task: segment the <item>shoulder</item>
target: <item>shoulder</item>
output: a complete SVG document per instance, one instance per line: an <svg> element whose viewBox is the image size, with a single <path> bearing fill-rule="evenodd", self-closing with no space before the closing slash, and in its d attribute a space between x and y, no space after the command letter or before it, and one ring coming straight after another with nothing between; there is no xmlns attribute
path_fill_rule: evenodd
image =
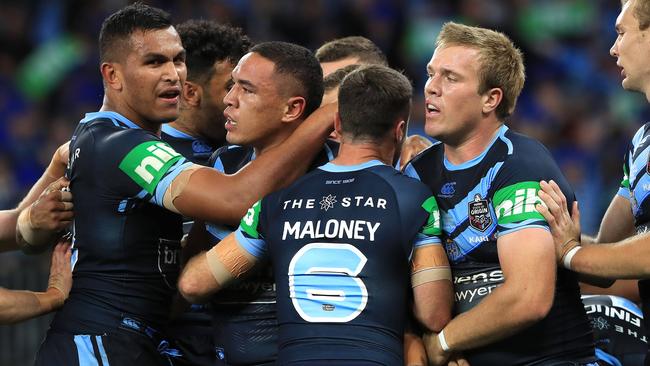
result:
<svg viewBox="0 0 650 366"><path fill-rule="evenodd" d="M534 139L522 134L508 130L505 134L499 137L500 141L507 147L507 154L504 160L504 171L515 169L522 173L527 173L544 178L550 173L555 174L560 171L549 150L541 143Z"/></svg>
<svg viewBox="0 0 650 366"><path fill-rule="evenodd" d="M435 174L433 167L442 164L444 153L443 144L439 141L422 151L410 160L404 168L404 174L415 179L425 181L429 181L432 175Z"/></svg>
<svg viewBox="0 0 650 366"><path fill-rule="evenodd" d="M249 162L254 159L254 152L253 148L236 145L230 145L228 146L224 146L216 150L209 159L209 166L214 168L227 174L234 174Z"/></svg>
<svg viewBox="0 0 650 366"><path fill-rule="evenodd" d="M403 202L410 202L419 205L432 195L429 187L417 179L404 174L390 166L375 166L365 170L367 173L376 175L382 178L385 183L392 189L398 201Z"/></svg>

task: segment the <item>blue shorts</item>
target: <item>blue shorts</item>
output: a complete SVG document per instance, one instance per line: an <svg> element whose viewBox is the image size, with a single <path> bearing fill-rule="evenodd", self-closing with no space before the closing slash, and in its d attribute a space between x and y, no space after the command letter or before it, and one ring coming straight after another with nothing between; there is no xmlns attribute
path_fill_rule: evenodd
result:
<svg viewBox="0 0 650 366"><path fill-rule="evenodd" d="M157 345L153 339L145 335L132 331L119 329L105 335L78 335L50 330L36 355L35 366L153 366L170 365L169 361L158 352Z"/></svg>

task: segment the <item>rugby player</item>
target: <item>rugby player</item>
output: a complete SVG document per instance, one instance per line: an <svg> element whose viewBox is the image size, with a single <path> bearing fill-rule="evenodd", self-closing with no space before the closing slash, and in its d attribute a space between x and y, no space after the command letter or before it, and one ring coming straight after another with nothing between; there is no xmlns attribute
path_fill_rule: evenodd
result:
<svg viewBox="0 0 650 366"><path fill-rule="evenodd" d="M196 256L186 266L179 282L180 292L190 299L202 297L228 285L229 281L242 275L264 258L270 258L277 287L277 302L279 329L279 364L396 365L403 363L402 340L408 301L408 272L412 274L413 293L418 318L431 330L437 331L448 321L451 307L451 286L446 257L438 239L439 221L435 200L426 187L402 175L391 167L397 158L406 132L412 87L404 76L386 67L373 65L363 67L349 74L340 87L339 112L335 127L342 139L338 158L306 175L288 188L272 194L252 206L236 231L206 253Z"/></svg>
<svg viewBox="0 0 650 366"><path fill-rule="evenodd" d="M548 221L552 229L558 262L565 267L582 274L593 275L613 279L641 279L638 284L644 316L646 333L650 328L647 320L650 309L650 239L647 233L650 220L649 210L650 200L646 188L650 173L648 166L650 151L648 140L650 132L650 124L646 123L635 134L624 157L623 166L623 177L619 190L612 200L603 218L595 245L587 239L581 244L578 203L573 204L571 216L563 205L566 201L565 195L558 189L555 182L542 182L543 192L539 194L547 206L540 205L538 209ZM622 84L624 89L645 94L647 100L650 101L650 67L643 56L646 50L650 50L650 2L646 0L622 1L622 9L616 20L615 28L618 35L609 53L617 59L617 65L621 68Z"/></svg>
<svg viewBox="0 0 650 366"><path fill-rule="evenodd" d="M237 129L229 129L226 137L229 143L235 144L219 150L211 159L210 165L227 174L234 174L256 157L262 156L269 148L285 141L289 136L305 119L309 111L304 110L285 119L271 119L266 113L265 104L282 105L295 96L306 94L320 100L323 90L323 80L320 66L310 51L300 46L283 42L266 42L251 48L251 56L242 61L239 68L233 73L233 87L224 99L227 106L226 115L237 122ZM275 285L270 268L265 268L229 286L209 302L214 319L214 337L220 360L229 365L253 365L274 364L277 353L277 322L275 308ZM206 237L205 228L195 225L188 240L188 246L195 246L196 240L213 245L237 228L212 222L206 226L210 235ZM328 142L314 160L310 170L331 160L338 148L336 144ZM245 89L252 86L258 89L258 98L249 99ZM247 81L250 85L242 84L242 80Z"/></svg>
<svg viewBox="0 0 650 366"><path fill-rule="evenodd" d="M72 138L68 175L75 205L73 267L74 282L69 298L56 316L36 358L36 365L75 364L81 360L114 365L158 365L163 361L157 349L160 342L160 331L166 322L179 268L177 254L182 231L180 214L205 220L235 223L242 217L248 207L266 194L288 184L303 173L309 164L302 159L315 155L331 129L331 107L315 113L288 138L286 143L269 150L266 156L255 160L238 174L228 175L189 162L159 138L161 124L176 120L179 114L179 97L186 77L185 50L168 14L156 8L136 3L120 9L104 21L100 35L100 69L105 87L104 102L99 112L89 113L81 121ZM289 104L266 110L270 115L301 108L315 109L302 96L291 99ZM237 121L228 121L234 127Z"/></svg>
<svg viewBox="0 0 650 366"><path fill-rule="evenodd" d="M248 52L251 45L249 38L242 33L241 29L219 24L213 21L199 20L190 20L176 26L186 53L187 78L182 88L180 103L180 116L174 121L161 126L161 139L166 142L176 151L194 163L207 166L209 159L216 149L225 145L225 118L223 114L225 107L223 99L232 85L231 73L241 57ZM212 317L207 306L200 304L189 305L180 301L175 307L187 310L178 315L173 310L173 318L165 333L170 345L163 350L173 365L213 366L218 358L213 342ZM183 232L187 234L194 220L185 218L183 224ZM182 253L181 257L190 257L192 252ZM184 251L194 250L194 247L185 247Z"/></svg>
<svg viewBox="0 0 650 366"><path fill-rule="evenodd" d="M424 89L426 101L426 133L440 141L412 160L404 170L428 185L438 200L446 249L453 273L457 314L438 335L425 336L426 353L433 364L442 364L454 353L462 352L471 365L503 365L567 363L590 364L595 359L591 331L581 302L576 275L566 270L556 268L552 238L544 219L535 209L540 179L556 179L570 198L572 191L547 150L538 142L510 130L503 122L513 111L525 77L521 53L505 35L484 28L470 27L450 22L444 25L436 43L436 48L427 67L428 79Z"/></svg>

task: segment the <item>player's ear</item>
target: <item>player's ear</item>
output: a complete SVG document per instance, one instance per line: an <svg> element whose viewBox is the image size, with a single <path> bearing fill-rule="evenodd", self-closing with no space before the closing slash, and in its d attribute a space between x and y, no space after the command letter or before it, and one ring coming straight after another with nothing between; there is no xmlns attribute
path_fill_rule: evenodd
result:
<svg viewBox="0 0 650 366"><path fill-rule="evenodd" d="M292 122L298 119L307 116L303 116L306 106L306 101L304 97L296 96L297 97L292 97L288 99L285 105L284 113L282 118L282 122Z"/></svg>
<svg viewBox="0 0 650 366"><path fill-rule="evenodd" d="M100 71L106 87L111 89L118 90L122 90L123 87L122 82L122 74L118 64L110 62L103 62L100 66Z"/></svg>
<svg viewBox="0 0 650 366"><path fill-rule="evenodd" d="M338 111L337 111L335 115L334 128L334 130L338 136L342 136L342 128L340 115Z"/></svg>
<svg viewBox="0 0 650 366"><path fill-rule="evenodd" d="M407 130L407 121L403 120L398 121L395 126L393 133L394 132L395 141L400 144L403 142L406 136Z"/></svg>
<svg viewBox="0 0 650 366"><path fill-rule="evenodd" d="M501 88L492 88L484 93L482 99L483 107L482 109L483 113L488 114L494 111L498 106L501 102L503 98L503 92Z"/></svg>
<svg viewBox="0 0 650 366"><path fill-rule="evenodd" d="M196 107L200 105L202 97L202 91L203 93L202 87L195 83L190 81L184 81L182 89L182 102L189 106Z"/></svg>

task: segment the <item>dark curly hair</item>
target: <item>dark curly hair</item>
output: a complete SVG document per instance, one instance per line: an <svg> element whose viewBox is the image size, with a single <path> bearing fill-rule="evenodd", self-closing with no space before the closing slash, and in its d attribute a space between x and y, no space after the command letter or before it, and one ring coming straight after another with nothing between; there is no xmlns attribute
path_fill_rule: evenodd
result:
<svg viewBox="0 0 650 366"><path fill-rule="evenodd" d="M188 73L187 80L202 81L209 79L214 71L213 66L215 62L228 61L236 65L240 58L247 53L252 45L251 40L243 34L242 29L220 24L213 21L201 20L189 20L176 26L186 52L186 62Z"/></svg>

